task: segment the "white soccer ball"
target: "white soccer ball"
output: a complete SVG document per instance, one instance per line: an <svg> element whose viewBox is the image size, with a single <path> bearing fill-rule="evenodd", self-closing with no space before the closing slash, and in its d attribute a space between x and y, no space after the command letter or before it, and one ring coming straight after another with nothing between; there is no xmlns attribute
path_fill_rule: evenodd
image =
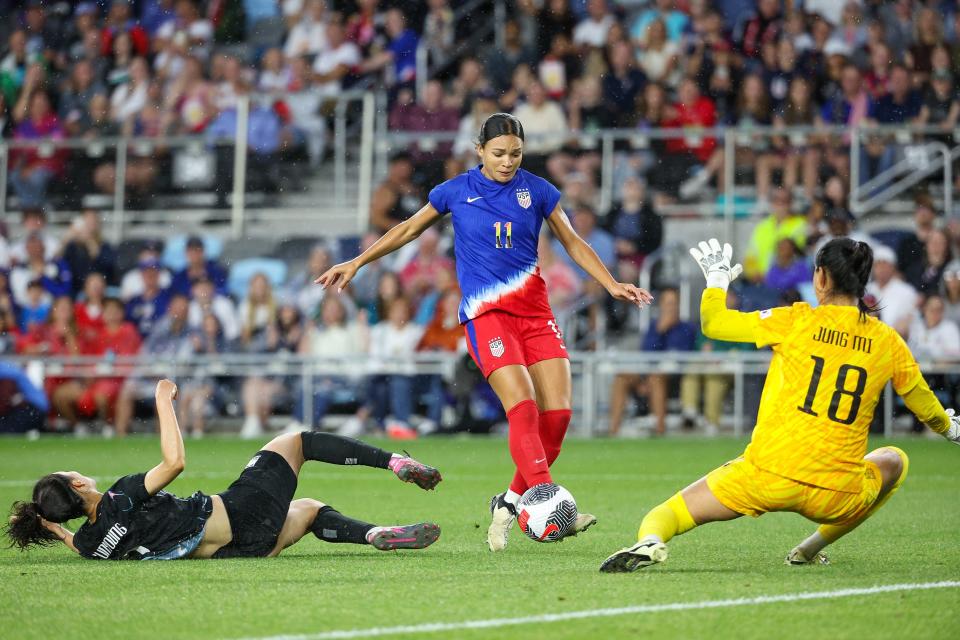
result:
<svg viewBox="0 0 960 640"><path fill-rule="evenodd" d="M578 514L575 499L568 490L554 483L542 483L528 489L520 499L517 505L517 521L522 531L531 539L538 542L554 542L560 540L572 530Z"/></svg>

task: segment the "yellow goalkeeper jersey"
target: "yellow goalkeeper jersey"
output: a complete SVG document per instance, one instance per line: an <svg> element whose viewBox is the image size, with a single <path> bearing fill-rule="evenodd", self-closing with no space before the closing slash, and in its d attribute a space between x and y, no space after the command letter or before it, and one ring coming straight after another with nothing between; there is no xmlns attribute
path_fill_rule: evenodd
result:
<svg viewBox="0 0 960 640"><path fill-rule="evenodd" d="M756 467L803 483L844 492L860 492L869 428L876 406L888 380L899 395L913 394L908 405L936 431L946 430L949 422L944 410L925 383L916 362L902 338L892 328L869 316L864 322L857 307L824 305L814 308L805 303L746 314L725 309L726 294L722 289L712 288L704 291L701 308L701 319L705 335L711 338L754 342L758 347L771 346L774 352L762 394L757 423L744 457Z"/></svg>

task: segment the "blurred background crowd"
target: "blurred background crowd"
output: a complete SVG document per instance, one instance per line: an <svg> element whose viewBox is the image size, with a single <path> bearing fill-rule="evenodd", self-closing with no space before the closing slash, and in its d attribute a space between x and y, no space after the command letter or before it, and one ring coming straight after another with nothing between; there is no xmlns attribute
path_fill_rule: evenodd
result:
<svg viewBox="0 0 960 640"><path fill-rule="evenodd" d="M286 425L320 426L334 412L345 434L380 428L398 438L459 428L487 429L499 420L497 403L465 356L459 325L451 230L442 225L391 259L366 267L343 294L326 293L311 281L333 263L351 257L422 206L430 187L476 164L473 142L482 119L496 111L512 112L528 133L523 166L554 181L574 226L620 280L647 279L658 299L651 315L611 302L547 235L540 242L540 266L571 349L690 352L740 349L702 338L676 263L677 246L700 238L696 224L733 198L738 218L738 251L746 270L728 302L746 311L811 299L811 263L817 249L832 237L851 236L875 247L874 277L867 294L921 360L960 357L960 220L947 206L957 182L932 173L901 194L902 209L866 221L851 205L851 186L882 190L887 173L929 140L952 148L960 109L960 3L947 1L701 0L428 0L160 0L77 2L0 0L0 131L6 143L6 220L0 222L0 355L174 358L233 353L354 359L353 370L321 372L309 390L285 374L233 376L197 372L181 380L183 425L199 436L211 418L233 416L246 437ZM322 201L312 230L282 229L278 236L225 239L218 233L183 234L172 219L170 234L109 239L91 195L113 196L119 182L116 160L95 143L127 137L154 142L130 147L121 176L126 207L153 208L160 193L186 188L176 180L178 157L164 142L178 136L198 136L211 148L235 135L240 97L250 97L248 140L252 171L246 186L278 192L330 170L333 104L345 90L382 92L388 132L424 136L419 142L395 142L371 193L366 234L325 232ZM1 365L0 430L97 430L124 435L143 413L151 382L134 368L115 367L111 376L31 375L21 366ZM723 427L732 383L728 375L615 375L601 429L615 435L636 408L655 434L679 424L713 433ZM418 374L411 362L416 353L453 353L458 364L446 374ZM960 377L949 373L930 377L945 402L956 398ZM230 187L230 162L219 162L212 188L224 202ZM625 134L606 161L598 137L612 129ZM737 131L736 150L725 154L719 129ZM853 147L850 128L881 126ZM52 212L71 212L66 225L50 225ZM76 149L43 143L67 139L83 141ZM750 190L730 194L726 174ZM483 26L493 27L487 40L471 38ZM902 135L909 124L927 132Z"/></svg>

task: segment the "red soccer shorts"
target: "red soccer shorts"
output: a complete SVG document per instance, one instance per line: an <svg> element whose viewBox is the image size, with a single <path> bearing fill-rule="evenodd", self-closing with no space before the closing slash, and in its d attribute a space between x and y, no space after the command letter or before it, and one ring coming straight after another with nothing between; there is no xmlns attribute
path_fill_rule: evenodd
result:
<svg viewBox="0 0 960 640"><path fill-rule="evenodd" d="M561 332L554 318L542 317L532 318L515 316L499 310L491 310L464 324L469 353L487 379L498 368L511 365L520 365L528 367L543 360L568 357Z"/></svg>

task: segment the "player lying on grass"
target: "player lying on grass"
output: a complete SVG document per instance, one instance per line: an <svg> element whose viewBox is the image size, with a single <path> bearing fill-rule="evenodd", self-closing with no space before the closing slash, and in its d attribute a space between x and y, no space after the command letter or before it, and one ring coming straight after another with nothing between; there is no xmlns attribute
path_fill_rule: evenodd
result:
<svg viewBox="0 0 960 640"><path fill-rule="evenodd" d="M380 550L425 548L439 539L440 526L430 523L383 528L347 517L315 499L294 499L299 471L306 460L391 469L402 481L413 482L424 489L432 489L442 480L438 471L406 456L400 456L348 438L313 432L277 436L259 451L225 492L211 496L198 492L187 498L179 498L162 490L184 470L184 447L173 404L178 388L170 380L161 380L156 387L156 404L159 418L162 462L148 472L124 476L103 493L98 492L95 481L75 471L51 473L34 485L32 502L15 502L5 533L20 549L62 542L86 559L145 559L214 558L275 556L311 532L325 542L369 544ZM74 534L60 524L81 517L87 519Z"/></svg>
<svg viewBox="0 0 960 640"><path fill-rule="evenodd" d="M725 308L726 290L742 269L731 265L732 249L728 243L721 248L715 238L690 251L708 279L701 303L702 332L711 339L771 345L773 353L751 442L742 456L723 465L650 511L641 522L637 543L608 557L601 566L602 572L627 572L666 560L668 540L703 524L776 511L793 511L821 525L816 531L788 554L787 564L828 563L821 550L864 522L895 493L907 475L909 461L904 451L888 445L866 454L868 433L876 404L888 380L912 412L931 429L960 444L960 420L942 406L927 385L904 341L892 328L872 317L863 297L874 259L869 245L842 237L828 242L816 256L813 283L819 305L815 309L804 303L744 314Z"/></svg>

